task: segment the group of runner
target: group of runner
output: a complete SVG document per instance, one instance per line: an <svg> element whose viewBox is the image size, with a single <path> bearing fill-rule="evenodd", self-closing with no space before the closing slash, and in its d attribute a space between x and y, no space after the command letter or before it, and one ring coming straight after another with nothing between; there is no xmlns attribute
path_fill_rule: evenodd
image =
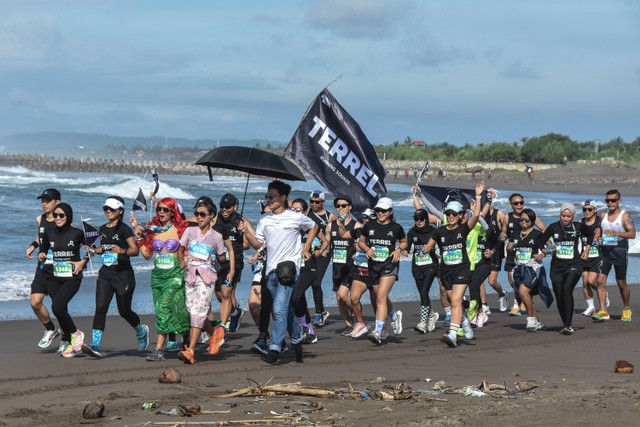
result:
<svg viewBox="0 0 640 427"><path fill-rule="evenodd" d="M356 338L364 336L379 346L388 336L386 321L395 335L403 333L403 312L394 309L389 294L398 277L400 258L411 256L412 273L420 298L419 321L414 330L422 334L434 331L439 315L430 302L429 291L437 278L448 329L441 341L454 348L460 339L473 339L475 326L482 328L490 311L486 303L485 281L497 291L501 312L508 309L509 294L497 283L498 272L504 268L515 297L509 315L526 315L526 330L533 332L543 327L531 297L538 295L548 308L555 299L562 324L561 334L573 334L574 288L582 277L587 308L583 313L598 322L609 320L606 279L613 267L623 303L621 321L631 321L630 294L626 281L628 242L636 233L632 217L620 207L622 200L618 190L606 192L606 209L598 213L599 203L591 199L582 203L583 219L576 219L576 207L570 203L560 205L558 222L545 226L533 210L525 207L523 195L515 193L508 198L512 212L506 213L491 205L497 193L478 182L474 197L443 200L438 208L414 189L414 225L407 232L394 220L393 201L385 196L356 218L352 214L352 200L345 194L333 198L334 214L325 209L325 191L313 191L308 199L289 200L290 185L273 180L261 205L262 215L256 227L238 213L238 198L226 193L219 202L220 212L211 198L203 195L195 204L189 217L172 197L154 201L156 215L144 227L131 215L129 227L124 221L124 200L116 195L106 198L103 208L107 222L100 229L100 247L85 247L84 232L72 226L73 211L56 189L47 189L41 194L43 214L37 218L38 236L25 252L29 258L38 248L38 267L32 284L31 305L46 331L38 347L45 349L61 334L60 355L71 358L81 351L99 358L108 308L115 295L119 313L134 328L137 349L143 353L149 346L149 329L130 306L136 283L130 258L139 254L154 262L151 277L157 336L154 350L147 357L148 362L165 360L165 351L179 350L178 359L193 364L197 342L208 342L208 354L216 354L230 335L238 329L243 313L234 294L245 263L244 251L252 247L257 251L249 260L253 276L248 308L260 333L250 349L268 363L277 363L280 353L288 347L285 335L289 334L299 362L303 360L302 345L318 342L317 329L323 327L329 315L323 305L322 279L330 264L338 312L344 324L341 335ZM103 259L96 283L96 304L91 344L84 344L84 333L77 329L68 311L68 304L79 288L85 263L95 254ZM365 321L360 297L369 291L376 321L370 325ZM49 294L52 310L60 325L57 331L42 300ZM310 314L304 293L311 287L316 313ZM211 304L214 294L220 303L220 319L213 319ZM549 287L542 260L550 255ZM178 347L176 335L182 335L182 349ZM594 289L600 306L596 310L593 295Z"/></svg>

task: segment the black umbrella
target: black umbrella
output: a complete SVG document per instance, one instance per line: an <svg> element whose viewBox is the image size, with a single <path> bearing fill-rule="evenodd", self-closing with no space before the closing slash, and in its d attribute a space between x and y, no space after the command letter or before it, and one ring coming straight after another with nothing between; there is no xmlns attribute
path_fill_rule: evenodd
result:
<svg viewBox="0 0 640 427"><path fill-rule="evenodd" d="M194 163L200 165L207 166L210 181L213 179L212 174L212 168L220 168L234 170L248 173L243 200L242 213L250 176L251 174L289 180L306 181L305 176L298 166L283 156L256 148L241 146L225 146L211 150Z"/></svg>

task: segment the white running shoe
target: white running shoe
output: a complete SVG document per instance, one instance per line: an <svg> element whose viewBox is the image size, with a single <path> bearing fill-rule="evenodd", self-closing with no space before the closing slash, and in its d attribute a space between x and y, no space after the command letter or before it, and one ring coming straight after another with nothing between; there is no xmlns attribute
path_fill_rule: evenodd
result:
<svg viewBox="0 0 640 427"><path fill-rule="evenodd" d="M199 337L198 342L199 343L208 343L210 337L209 336L206 331L202 331Z"/></svg>
<svg viewBox="0 0 640 427"><path fill-rule="evenodd" d="M474 333L469 320L465 317L462 322L462 327L465 339L470 340L474 338Z"/></svg>
<svg viewBox="0 0 640 427"><path fill-rule="evenodd" d="M350 335L353 338L358 338L370 331L369 330L369 326L365 323L356 323L354 326L352 331Z"/></svg>
<svg viewBox="0 0 640 427"><path fill-rule="evenodd" d="M491 311L488 305L484 304L482 305L482 309L485 315L487 315L487 316L491 314Z"/></svg>
<svg viewBox="0 0 640 427"><path fill-rule="evenodd" d="M489 319L487 315L484 311L482 311L477 314L475 321L475 325L479 328L483 327L483 326L488 320Z"/></svg>
<svg viewBox="0 0 640 427"><path fill-rule="evenodd" d="M436 324L436 322L439 318L439 313L432 310L428 317L427 322L427 332L431 332L435 330Z"/></svg>
<svg viewBox="0 0 640 427"><path fill-rule="evenodd" d="M505 292L504 296L499 298L499 308L501 312L505 312L508 308L509 295L506 293Z"/></svg>
<svg viewBox="0 0 640 427"><path fill-rule="evenodd" d="M589 307L586 310L581 313L581 315L586 316L592 316L595 312L595 307L593 306Z"/></svg>
<svg viewBox="0 0 640 427"><path fill-rule="evenodd" d="M38 346L39 348L44 349L48 348L52 343L52 342L56 337L60 336L60 333L58 329L54 329L56 330L46 330L41 340L39 341Z"/></svg>
<svg viewBox="0 0 640 427"><path fill-rule="evenodd" d="M536 331L537 321L535 317L527 317L526 330L532 332Z"/></svg>
<svg viewBox="0 0 640 427"><path fill-rule="evenodd" d="M70 344L70 342L66 341L62 341L61 340L60 345L57 351L57 354L62 354Z"/></svg>
<svg viewBox="0 0 640 427"><path fill-rule="evenodd" d="M426 334L427 330L427 326L426 322L421 321L416 325L415 330L422 334Z"/></svg>
<svg viewBox="0 0 640 427"><path fill-rule="evenodd" d="M402 322L403 313L400 310L396 311L396 320L390 322L393 330L394 335L396 335L396 336L401 334L403 329Z"/></svg>
<svg viewBox="0 0 640 427"><path fill-rule="evenodd" d="M608 294L605 301L605 308L609 308L610 304L610 300L608 296Z"/></svg>

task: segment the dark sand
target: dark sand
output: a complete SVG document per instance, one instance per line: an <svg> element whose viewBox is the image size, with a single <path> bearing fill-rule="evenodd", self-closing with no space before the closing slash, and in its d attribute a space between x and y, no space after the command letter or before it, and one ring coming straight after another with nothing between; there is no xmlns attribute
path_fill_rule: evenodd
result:
<svg viewBox="0 0 640 427"><path fill-rule="evenodd" d="M306 415L318 425L499 425L590 425L596 423L635 424L640 414L640 388L637 368L634 374L616 374L613 369L615 360L624 359L640 368L640 343L636 320L630 323L620 322L620 298L616 288L610 288L612 321L596 324L579 314L584 304L581 289L576 290L575 335L559 335L560 321L555 306L542 310L539 300L540 316L547 329L532 333L524 331L526 317L511 317L498 311L495 295L489 300L493 313L488 324L476 331L476 339L455 349L447 348L439 339L444 330L441 323L433 333L421 335L412 330L417 321L418 303L397 304L404 313L404 332L381 346L375 346L365 338L356 340L335 334L341 326L334 308L327 325L319 330L320 342L305 347L305 364L297 364L291 351L283 356L279 365L269 366L248 350L257 333L247 313L240 330L230 336L218 355L210 356L198 351L196 365L184 365L170 352L168 361L157 363L146 362L135 350L134 331L118 317L109 317L103 343L104 358L99 360L84 355L69 359L56 356L54 348L42 352L35 346L43 331L38 321L0 322L2 381L0 387L0 425L162 425L179 425L179 421L198 422L263 419L274 416L269 411L280 413L311 409L309 403L320 404L322 408ZM229 390L267 382L271 385L298 382L303 385L331 389L382 390L385 385L393 386L403 382L415 389L430 389L441 379L454 388L478 384L485 380L514 389L514 381L527 381L538 386L533 392L510 398L486 397L466 397L458 393L435 396L446 401L432 401L423 396L403 401L328 399L304 397L257 397L215 398ZM229 410L227 414L202 414L192 418L158 414L140 409L144 401L160 400L159 410L169 411L181 404L199 403L206 411ZM100 399L106 406L104 417L98 420L83 420L82 411L87 402ZM159 384L158 379L163 367L175 367L184 376L181 384ZM89 336L92 319L82 318L76 322ZM632 287L632 306L639 307L640 294ZM372 310L367 306L365 314L372 321ZM154 320L147 316L144 320L152 325Z"/></svg>

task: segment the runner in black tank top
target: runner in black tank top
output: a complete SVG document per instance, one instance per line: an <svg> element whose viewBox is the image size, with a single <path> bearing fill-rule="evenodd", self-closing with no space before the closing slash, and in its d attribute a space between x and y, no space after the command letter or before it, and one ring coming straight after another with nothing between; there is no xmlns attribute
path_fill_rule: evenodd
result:
<svg viewBox="0 0 640 427"><path fill-rule="evenodd" d="M323 295L322 282L326 271L330 262L331 257L327 250L325 252L315 257L316 263L316 274L314 282L312 284L312 291L315 309L315 315L313 320L313 324L319 327L323 326L329 314L325 309L323 301ZM330 213L324 208L325 198L325 193L321 190L314 190L309 197L310 210L307 215L318 225L319 229L318 234L322 233L326 233L326 229L330 221ZM312 247L320 247L320 241L313 241ZM325 235L328 241L330 237Z"/></svg>

